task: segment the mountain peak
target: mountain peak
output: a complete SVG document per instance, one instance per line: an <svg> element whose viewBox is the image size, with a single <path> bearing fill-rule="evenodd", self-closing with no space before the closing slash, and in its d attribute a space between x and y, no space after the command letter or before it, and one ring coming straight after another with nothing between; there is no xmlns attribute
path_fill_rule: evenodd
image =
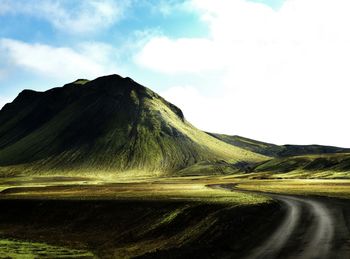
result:
<svg viewBox="0 0 350 259"><path fill-rule="evenodd" d="M107 75L99 77L93 80L91 80L80 78L66 85L66 86L79 85L84 85L89 83L93 83L93 85L104 85L108 84L110 86L123 86L123 87L127 86L131 86L131 84L137 84L136 82L129 77L125 77L125 78L117 74L109 74L111 75Z"/></svg>
<svg viewBox="0 0 350 259"><path fill-rule="evenodd" d="M111 75L107 75L96 78L95 80L121 80L125 79L125 78L117 74L109 74Z"/></svg>
<svg viewBox="0 0 350 259"><path fill-rule="evenodd" d="M134 80L129 77L123 77L117 74L109 74L111 75L107 75L99 77L93 80L94 81L102 82L106 81L110 83L114 82L125 83L123 84L131 83L135 83L137 84Z"/></svg>
<svg viewBox="0 0 350 259"><path fill-rule="evenodd" d="M262 156L243 151L218 140L195 128L185 120L181 110L151 90L139 84L130 78L114 74L101 77L94 80L79 79L62 87L55 88L42 92L27 90L23 91L7 108L0 111L0 166L4 166L20 164L29 164L35 166L35 171L39 170L107 171L119 172L129 170L168 172L173 172L203 160L213 160L224 159L228 161L236 161L243 158L249 160L262 160Z"/></svg>
<svg viewBox="0 0 350 259"><path fill-rule="evenodd" d="M41 93L33 90L28 89L24 89L24 90L20 92L16 98L17 101L24 102L31 101L37 97L37 96Z"/></svg>

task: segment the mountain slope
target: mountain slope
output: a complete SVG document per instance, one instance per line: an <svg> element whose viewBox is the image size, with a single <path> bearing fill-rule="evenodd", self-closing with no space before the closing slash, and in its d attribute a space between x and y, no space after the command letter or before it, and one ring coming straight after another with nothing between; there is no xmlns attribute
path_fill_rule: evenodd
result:
<svg viewBox="0 0 350 259"><path fill-rule="evenodd" d="M268 155L272 159L256 163L241 163L240 172L251 173L248 177L259 178L343 178L350 178L350 149L329 146L313 145L283 145L279 146L250 139L238 136L232 136L220 134L207 133L219 139L234 146L261 154ZM227 165L224 169L230 168ZM235 167L240 168L237 164Z"/></svg>
<svg viewBox="0 0 350 259"><path fill-rule="evenodd" d="M210 135L218 139L234 146L238 147L257 153L269 156L276 157L288 157L292 156L325 154L346 153L350 153L350 149L330 146L314 145L277 145L254 140L235 135L233 136L223 134L207 133Z"/></svg>
<svg viewBox="0 0 350 259"><path fill-rule="evenodd" d="M277 154L283 150L283 147L281 146L276 145L268 143L258 141L243 137L235 135L233 136L223 134L209 133L208 131L208 134L218 139L234 146L238 147L257 153L265 155L274 157L278 155Z"/></svg>
<svg viewBox="0 0 350 259"><path fill-rule="evenodd" d="M250 169L250 172L254 174L254 178L320 178L343 179L350 179L350 153L336 153L334 154L328 154L306 155L287 157L277 158L257 164Z"/></svg>
<svg viewBox="0 0 350 259"><path fill-rule="evenodd" d="M22 91L13 102L4 106L0 113L0 166L11 166L21 164L32 167L36 171L58 170L77 171L119 171L132 170L174 172L201 161L211 161L224 160L231 163L243 161L254 162L266 160L265 156L225 143L197 129L186 121L181 110L147 88L140 85L129 78L123 78L117 75L111 75L98 78L92 81L78 80L59 88L55 88L44 92L38 92L27 90Z"/></svg>

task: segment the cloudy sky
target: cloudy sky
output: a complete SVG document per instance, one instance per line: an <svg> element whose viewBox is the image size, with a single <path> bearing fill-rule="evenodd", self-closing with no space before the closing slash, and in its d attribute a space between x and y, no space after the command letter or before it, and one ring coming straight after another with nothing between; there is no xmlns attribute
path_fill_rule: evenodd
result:
<svg viewBox="0 0 350 259"><path fill-rule="evenodd" d="M350 110L350 0L90 0L0 0L0 107L9 102L23 89L45 90L82 78L93 79L102 75L115 73L128 76L159 93L183 109L187 119L202 130L239 135L275 143L311 144L315 143L350 147L350 124L348 117Z"/></svg>

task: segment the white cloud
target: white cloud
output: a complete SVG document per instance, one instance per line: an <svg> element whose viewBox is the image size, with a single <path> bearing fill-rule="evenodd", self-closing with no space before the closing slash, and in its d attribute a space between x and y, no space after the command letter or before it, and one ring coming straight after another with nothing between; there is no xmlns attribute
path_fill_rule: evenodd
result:
<svg viewBox="0 0 350 259"><path fill-rule="evenodd" d="M265 5L241 0L192 0L192 8L198 10L203 21L207 23L210 29L210 35L206 38L191 39L187 38L173 39L163 37L155 37L149 40L135 58L139 65L163 73L182 75L195 72L205 80L217 74L218 69L224 73L224 77L217 77L217 83L212 90L216 97L204 96L201 92L200 85L183 87L176 86L163 94L170 100L181 104L190 121L201 128L207 130L236 134L279 143L318 143L350 146L350 142L347 138L350 126L346 118L350 105L348 101L350 81L348 70L350 66L350 32L348 27L350 23L350 2L346 0L287 0L281 8L276 11Z"/></svg>
<svg viewBox="0 0 350 259"><path fill-rule="evenodd" d="M215 47L211 41L206 39L187 39L171 40L165 37L154 37L145 45L142 51L136 58L136 62L139 64L152 69L167 73L187 72L188 73L199 72L203 70L214 69L218 69L218 65L221 65L217 61L218 58L213 51ZM212 62L208 62L209 59Z"/></svg>
<svg viewBox="0 0 350 259"><path fill-rule="evenodd" d="M0 39L0 55L5 57L8 61L8 66L13 66L31 71L39 74L44 77L58 78L64 80L70 80L83 77L84 78L92 78L106 74L115 73L117 69L112 55L113 49L109 45L98 43L83 43L78 46L77 50L72 48L64 47L57 47L41 44L32 44L10 39Z"/></svg>
<svg viewBox="0 0 350 259"><path fill-rule="evenodd" d="M18 0L14 1L10 0L3 0L0 4L0 14L23 14L28 15L42 19L44 19L58 29L65 32L76 33L88 33L95 32L103 28L109 27L123 17L124 10L129 5L129 1L100 0L78 1L71 1L63 0L59 1L47 0Z"/></svg>

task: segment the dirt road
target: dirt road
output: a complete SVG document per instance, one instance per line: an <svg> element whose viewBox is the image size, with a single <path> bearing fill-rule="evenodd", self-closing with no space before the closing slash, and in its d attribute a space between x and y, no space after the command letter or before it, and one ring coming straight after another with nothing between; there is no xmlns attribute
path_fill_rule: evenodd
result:
<svg viewBox="0 0 350 259"><path fill-rule="evenodd" d="M328 198L317 198L298 196L267 194L272 198L280 202L285 213L284 219L279 224L269 238L250 251L246 257L247 259L278 258L321 259L346 259L350 258L350 201Z"/></svg>
<svg viewBox="0 0 350 259"><path fill-rule="evenodd" d="M286 213L283 222L278 226L269 239L264 242L250 253L246 258L300 258L304 259L319 258L350 258L350 237L349 224L350 218L349 216L350 202L340 201L333 199L328 199L299 197L279 195L270 195L281 203Z"/></svg>

